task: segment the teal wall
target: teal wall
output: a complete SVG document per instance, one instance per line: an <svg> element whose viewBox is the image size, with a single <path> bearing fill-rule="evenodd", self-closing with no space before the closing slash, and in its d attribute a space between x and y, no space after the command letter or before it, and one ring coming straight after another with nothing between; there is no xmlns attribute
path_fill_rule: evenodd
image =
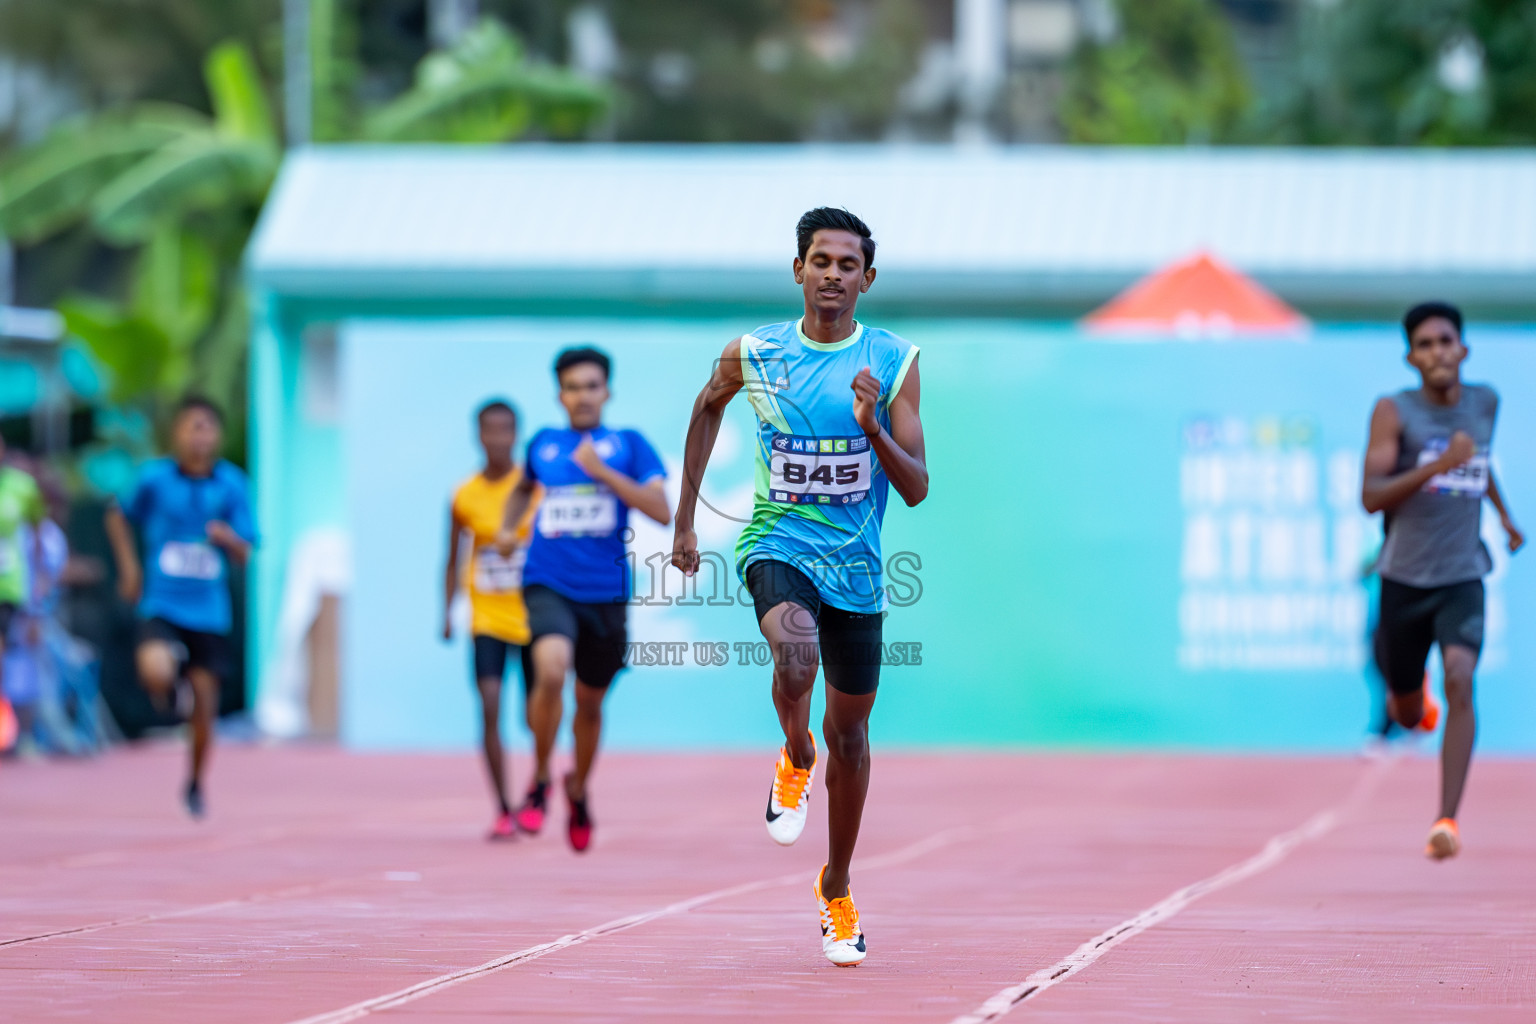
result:
<svg viewBox="0 0 1536 1024"><path fill-rule="evenodd" d="M1375 530L1354 505L1359 455L1372 396L1410 383L1397 331L1387 326L1322 330L1312 343L1118 344L1087 341L1069 327L952 319L886 322L919 345L933 495L915 510L893 499L886 527L887 556L906 552L921 592L908 587L887 621L887 640L921 643L923 665L887 668L873 727L881 743L904 745L1051 745L1323 750L1356 746L1369 713L1363 662L1366 604L1357 571ZM492 394L513 398L529 430L560 419L548 366L560 346L596 342L616 357L609 424L644 430L676 473L691 401L723 344L756 320L606 319L351 320L342 335L340 464L319 445L309 470L292 463L283 484L287 533L332 516L339 495L354 540L356 576L344 623L343 738L359 748L467 747L475 736L466 641L445 645L436 636L448 492L477 464L470 410ZM621 676L610 701L609 736L620 747L760 747L777 742L766 668L694 666L691 646L685 667L635 667ZM1501 557L1490 587L1490 642L1480 692L1485 749L1536 751L1536 697L1517 669L1536 658L1528 633L1507 627L1536 613L1536 576ZM1477 330L1469 376L1498 383L1506 398L1495 453L1514 509L1536 517L1536 459L1517 443L1536 427L1536 349L1516 331ZM734 405L703 492L722 515L700 510L701 545L728 554L749 502L749 409ZM758 639L749 604L679 607L653 600L631 610L632 640L731 644ZM645 595L670 543L670 530L637 523L638 590ZM677 597L678 577L668 569L654 596ZM264 511L278 501L263 469Z"/></svg>
<svg viewBox="0 0 1536 1024"><path fill-rule="evenodd" d="M293 543L309 529L346 526L346 509L341 448L343 432L338 411L312 400L314 390L333 387L332 380L316 381L317 366L306 356L305 331L315 329L312 321L293 315L272 297L258 292L253 299L250 388L250 456L261 542L250 579L252 588L247 627L247 677L251 691L260 688L263 670L273 661L276 626Z"/></svg>

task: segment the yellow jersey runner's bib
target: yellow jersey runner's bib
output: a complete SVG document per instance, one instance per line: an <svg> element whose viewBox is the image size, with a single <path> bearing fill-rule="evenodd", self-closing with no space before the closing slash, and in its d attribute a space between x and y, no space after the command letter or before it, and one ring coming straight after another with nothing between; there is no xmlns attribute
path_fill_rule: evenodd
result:
<svg viewBox="0 0 1536 1024"><path fill-rule="evenodd" d="M518 531L520 545L510 556L502 557L492 545L501 528L508 497L522 475L516 469L500 480L488 482L480 473L468 479L456 490L452 503L453 520L472 535L473 553L463 576L471 607L471 630L473 634L489 636L513 644L526 644L530 638L526 611L521 595L522 575L530 524L536 512L537 502L531 506Z"/></svg>
<svg viewBox="0 0 1536 1024"><path fill-rule="evenodd" d="M504 556L493 546L477 548L474 555L473 578L476 592L487 595L503 595L520 591L523 565L526 559L526 547L517 547L510 555Z"/></svg>

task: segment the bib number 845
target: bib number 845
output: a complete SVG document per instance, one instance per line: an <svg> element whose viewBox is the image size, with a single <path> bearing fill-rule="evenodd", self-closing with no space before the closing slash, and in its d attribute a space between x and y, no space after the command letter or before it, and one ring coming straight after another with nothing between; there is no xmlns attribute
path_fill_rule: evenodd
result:
<svg viewBox="0 0 1536 1024"><path fill-rule="evenodd" d="M785 484L802 485L808 483L820 484L824 486L857 484L860 479L860 463L821 464L811 469L802 463L785 460L782 467L782 478Z"/></svg>

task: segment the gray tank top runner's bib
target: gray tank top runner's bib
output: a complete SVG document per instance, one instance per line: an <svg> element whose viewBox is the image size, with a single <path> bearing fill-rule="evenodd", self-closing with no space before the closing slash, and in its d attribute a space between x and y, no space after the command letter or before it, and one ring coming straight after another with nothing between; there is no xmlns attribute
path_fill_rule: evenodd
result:
<svg viewBox="0 0 1536 1024"><path fill-rule="evenodd" d="M1400 451L1394 473L1401 473L1439 458L1457 430L1469 434L1477 452L1471 461L1448 473L1436 475L1420 490L1387 513L1387 533L1378 565L1382 578L1417 587L1438 587L1482 578L1492 569L1491 558L1480 537L1481 507L1488 488L1490 451L1498 403L1498 394L1486 385L1464 384L1459 402L1452 407L1429 403L1418 389L1408 389L1391 396L1401 419Z"/></svg>

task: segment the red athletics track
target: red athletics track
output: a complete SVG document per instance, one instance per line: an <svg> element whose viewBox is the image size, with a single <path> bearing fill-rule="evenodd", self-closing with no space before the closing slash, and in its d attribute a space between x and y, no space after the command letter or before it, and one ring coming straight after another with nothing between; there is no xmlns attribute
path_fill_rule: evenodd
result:
<svg viewBox="0 0 1536 1024"><path fill-rule="evenodd" d="M1434 762L1421 757L1373 766L1356 760L1123 756L878 755L855 885L872 952L860 969L839 971L821 960L810 887L825 841L819 806L799 847L772 846L760 821L773 756L608 756L593 790L598 840L584 858L568 851L559 827L539 838L492 846L479 837L489 818L478 764L468 756L361 756L320 747L220 749L209 789L213 818L199 825L182 818L175 800L182 752L161 746L115 753L91 764L0 764L0 1020L16 1021L400 1022L718 1020L954 1021L987 1019L986 1005L1018 1021L1536 1021L1536 763L1489 760L1475 766L1463 819L1467 852L1456 862L1429 864L1419 853L1433 811Z"/></svg>

